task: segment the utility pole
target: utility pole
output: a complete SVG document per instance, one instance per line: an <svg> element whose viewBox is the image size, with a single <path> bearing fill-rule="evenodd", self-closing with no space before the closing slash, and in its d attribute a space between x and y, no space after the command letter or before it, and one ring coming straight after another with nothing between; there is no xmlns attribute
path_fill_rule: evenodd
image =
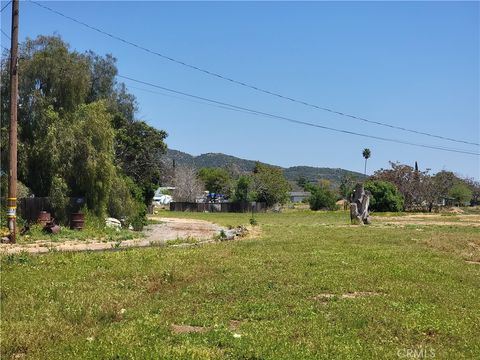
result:
<svg viewBox="0 0 480 360"><path fill-rule="evenodd" d="M7 209L8 227L10 231L10 243L16 243L16 211L17 173L17 110L18 88L18 44L19 0L12 0L11 45L10 68L10 118L9 141L9 167Z"/></svg>

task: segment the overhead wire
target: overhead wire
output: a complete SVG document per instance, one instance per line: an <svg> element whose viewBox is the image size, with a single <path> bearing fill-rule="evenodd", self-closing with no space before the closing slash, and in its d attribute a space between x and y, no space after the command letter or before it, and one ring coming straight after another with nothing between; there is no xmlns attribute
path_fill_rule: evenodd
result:
<svg viewBox="0 0 480 360"><path fill-rule="evenodd" d="M214 107L224 109L235 111L241 113L251 114L255 115L256 113L249 111L242 110L227 106L220 105L204 101L200 101L194 100L187 98L168 94L138 87L128 84L127 87L131 89L136 89L142 91L148 92L149 93L161 95L166 97L178 99L184 101L188 101L188 102L200 104Z"/></svg>
<svg viewBox="0 0 480 360"><path fill-rule="evenodd" d="M10 36L5 32L4 33L3 29L0 29L0 32L6 37L10 40L11 40Z"/></svg>
<svg viewBox="0 0 480 360"><path fill-rule="evenodd" d="M413 146L438 150L480 156L480 153L467 150L450 148L441 146L421 144L397 139L389 138L367 134L341 129L334 128L310 122L295 119L252 109L201 96L188 93L145 81L139 80L128 76L120 75L116 75L120 78L146 85L169 92L188 97L224 106L230 108L246 111L252 114L271 118L278 119L292 123L318 128L331 131L379 140Z"/></svg>
<svg viewBox="0 0 480 360"><path fill-rule="evenodd" d="M0 12L4 12L2 11L12 2L10 1L9 1L1 8Z"/></svg>
<svg viewBox="0 0 480 360"><path fill-rule="evenodd" d="M226 76L185 62L166 55L130 41L84 22L62 13L45 5L33 0L28 0L38 6L76 23L116 40L172 62L217 78L260 92L309 107L328 112L341 116L372 124L421 135L448 141L478 146L480 143L471 141L462 140L408 128L387 123L368 119L358 116L349 114L311 103L306 101L300 100L284 95L253 85Z"/></svg>

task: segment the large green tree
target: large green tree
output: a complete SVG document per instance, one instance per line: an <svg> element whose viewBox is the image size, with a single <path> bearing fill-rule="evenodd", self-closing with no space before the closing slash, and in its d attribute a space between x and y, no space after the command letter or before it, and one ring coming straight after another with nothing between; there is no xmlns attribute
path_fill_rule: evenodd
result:
<svg viewBox="0 0 480 360"><path fill-rule="evenodd" d="M231 190L232 186L232 180L227 170L222 168L203 168L198 171L198 176L204 183L206 191L207 190L211 193L219 194L230 195Z"/></svg>
<svg viewBox="0 0 480 360"><path fill-rule="evenodd" d="M74 111L76 107L84 103L90 87L91 76L87 59L81 54L75 51L70 51L68 46L59 36L40 36L35 39L27 39L20 47L19 74L19 112L18 116L20 129L19 134L21 140L30 144L36 140L36 131L45 126L41 116L42 110L49 106L58 113L63 114Z"/></svg>
<svg viewBox="0 0 480 360"><path fill-rule="evenodd" d="M130 177L143 189L145 203L149 203L154 193L154 188L160 183L162 168L164 165L161 158L166 151L166 145L164 141L167 136L165 131L155 129L142 121L134 121L132 122L125 121L116 123L115 138L115 154L116 162L126 175Z"/></svg>
<svg viewBox="0 0 480 360"><path fill-rule="evenodd" d="M285 177L281 168L265 165L257 162L253 172L253 190L255 193L255 197L257 201L266 202L268 206L271 206L278 203L282 204L287 201L290 189L290 185L288 181Z"/></svg>

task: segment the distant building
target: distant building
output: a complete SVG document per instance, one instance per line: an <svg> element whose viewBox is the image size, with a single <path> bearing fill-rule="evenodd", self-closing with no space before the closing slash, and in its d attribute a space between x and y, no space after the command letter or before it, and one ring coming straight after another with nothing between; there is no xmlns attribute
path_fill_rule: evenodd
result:
<svg viewBox="0 0 480 360"><path fill-rule="evenodd" d="M442 196L439 201L438 204L438 205L443 206L455 206L456 204L456 199L452 197L444 196Z"/></svg>
<svg viewBox="0 0 480 360"><path fill-rule="evenodd" d="M304 200L309 198L311 194L310 192L300 191L292 191L294 192L290 192L290 201L293 202L301 202Z"/></svg>

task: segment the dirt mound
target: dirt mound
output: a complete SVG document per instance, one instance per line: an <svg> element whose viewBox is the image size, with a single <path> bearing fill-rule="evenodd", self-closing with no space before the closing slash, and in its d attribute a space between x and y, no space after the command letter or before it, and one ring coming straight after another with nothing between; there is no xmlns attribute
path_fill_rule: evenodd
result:
<svg viewBox="0 0 480 360"><path fill-rule="evenodd" d="M452 208L448 208L444 210L441 211L447 213L459 214L463 214L464 212L465 211L458 207L450 207Z"/></svg>

